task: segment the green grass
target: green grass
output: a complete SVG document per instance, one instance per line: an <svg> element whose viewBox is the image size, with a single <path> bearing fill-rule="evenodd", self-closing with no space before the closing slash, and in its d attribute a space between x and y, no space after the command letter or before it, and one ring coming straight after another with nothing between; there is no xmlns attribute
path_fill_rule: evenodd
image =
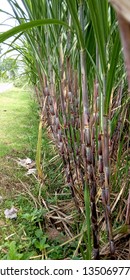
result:
<svg viewBox="0 0 130 280"><path fill-rule="evenodd" d="M30 145L32 142L32 134L34 138L34 135L32 130L34 129L33 124L34 116L30 118L30 115L32 115L32 107L34 106L34 102L31 97L30 92L19 89L15 89L0 94L0 149L0 157L9 154L13 151L24 153L30 150ZM36 145L36 140L35 143Z"/></svg>

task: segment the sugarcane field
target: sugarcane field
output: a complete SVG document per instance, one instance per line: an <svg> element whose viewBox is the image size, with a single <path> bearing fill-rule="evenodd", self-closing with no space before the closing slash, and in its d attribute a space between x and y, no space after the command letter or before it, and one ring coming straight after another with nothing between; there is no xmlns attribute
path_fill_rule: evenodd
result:
<svg viewBox="0 0 130 280"><path fill-rule="evenodd" d="M0 260L117 260L130 260L130 0L4 0L0 0Z"/></svg>

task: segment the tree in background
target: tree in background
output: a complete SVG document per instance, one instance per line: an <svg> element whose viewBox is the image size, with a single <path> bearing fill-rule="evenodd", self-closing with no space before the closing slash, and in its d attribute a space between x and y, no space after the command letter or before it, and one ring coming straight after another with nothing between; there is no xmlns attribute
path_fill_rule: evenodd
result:
<svg viewBox="0 0 130 280"><path fill-rule="evenodd" d="M8 57L8 58L3 59L3 61L1 61L0 66L0 74L1 78L5 80L5 79L14 80L16 77L18 69L18 65L16 59Z"/></svg>

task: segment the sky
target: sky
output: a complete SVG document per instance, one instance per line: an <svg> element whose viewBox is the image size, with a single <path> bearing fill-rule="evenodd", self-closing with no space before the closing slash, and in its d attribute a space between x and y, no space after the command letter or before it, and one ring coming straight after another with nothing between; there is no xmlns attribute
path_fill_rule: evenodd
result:
<svg viewBox="0 0 130 280"><path fill-rule="evenodd" d="M16 26L15 25L15 20L10 18L10 16L5 14L1 11L0 12L0 32L2 32L6 31L12 27ZM0 0L0 10L3 10L7 12L12 14L12 10L11 7L7 1L8 0Z"/></svg>
<svg viewBox="0 0 130 280"><path fill-rule="evenodd" d="M11 16L7 15L1 11L2 10L3 10L11 14L13 13L11 7L8 2L7 0L0 0L0 34L2 32L4 32L10 29L15 26L16 26L16 22L15 19L11 18ZM7 45L1 44L2 49L1 54L2 54L8 50L10 48ZM14 51L6 55L7 56L12 57L16 57L17 53L18 52ZM5 42L9 42L12 40L10 39ZM21 0L17 0L19 1Z"/></svg>

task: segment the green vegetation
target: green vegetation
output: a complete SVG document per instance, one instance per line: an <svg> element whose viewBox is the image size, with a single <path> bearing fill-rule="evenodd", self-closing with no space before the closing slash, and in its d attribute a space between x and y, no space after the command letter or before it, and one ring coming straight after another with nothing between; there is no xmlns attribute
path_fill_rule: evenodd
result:
<svg viewBox="0 0 130 280"><path fill-rule="evenodd" d="M21 0L22 5L15 0L8 0L18 25L4 33L0 34L0 43L13 36L10 50L16 50L22 57L25 68L25 75L35 93L39 112L39 126L36 146L31 151L35 150L37 173L36 177L38 182L35 195L31 188L29 194L34 205L46 212L41 226L41 219L39 229L49 233L42 237L42 232L37 231L33 244L41 253L41 258L54 258L50 254L53 250L48 242L50 230L54 239L55 231L62 236L70 246L75 241L73 252L69 254L69 258L90 259L116 259L129 258L129 254L130 196L128 185L129 165L129 109L130 73L129 69L130 61L130 19L126 12L130 7L129 0L111 1L117 11L118 17L108 0L79 0L68 1ZM25 215L28 220L35 222L35 227L38 220L31 216ZM26 127L24 127L23 143L26 139ZM66 258L66 254L63 249L60 258ZM12 243L10 248L17 249L16 244ZM64 247L64 242L59 244L59 248ZM31 119L31 111L27 119ZM122 254L122 245L125 250ZM16 42L20 39L20 45ZM34 227L32 223L30 231ZM31 139L30 146L33 140Z"/></svg>
<svg viewBox="0 0 130 280"><path fill-rule="evenodd" d="M31 106L33 106L34 101L32 100L31 93L30 93L25 90L17 89L14 88L8 92L4 93L6 92L0 94L0 121L1 125L0 132L0 156L6 155L13 151L14 149L14 153L19 151L20 152L24 154L27 150L28 155L29 154L29 150L34 140L32 141L34 125L33 122L33 116L36 117L33 115L30 121L30 115L33 109ZM37 139L37 132L36 131L34 146L32 147L35 147ZM38 119L37 122L38 124Z"/></svg>
<svg viewBox="0 0 130 280"><path fill-rule="evenodd" d="M17 60L9 57L7 58L6 58L1 61L0 62L0 77L2 80L6 80L11 79L9 80L14 80L17 74L18 66L17 64Z"/></svg>

